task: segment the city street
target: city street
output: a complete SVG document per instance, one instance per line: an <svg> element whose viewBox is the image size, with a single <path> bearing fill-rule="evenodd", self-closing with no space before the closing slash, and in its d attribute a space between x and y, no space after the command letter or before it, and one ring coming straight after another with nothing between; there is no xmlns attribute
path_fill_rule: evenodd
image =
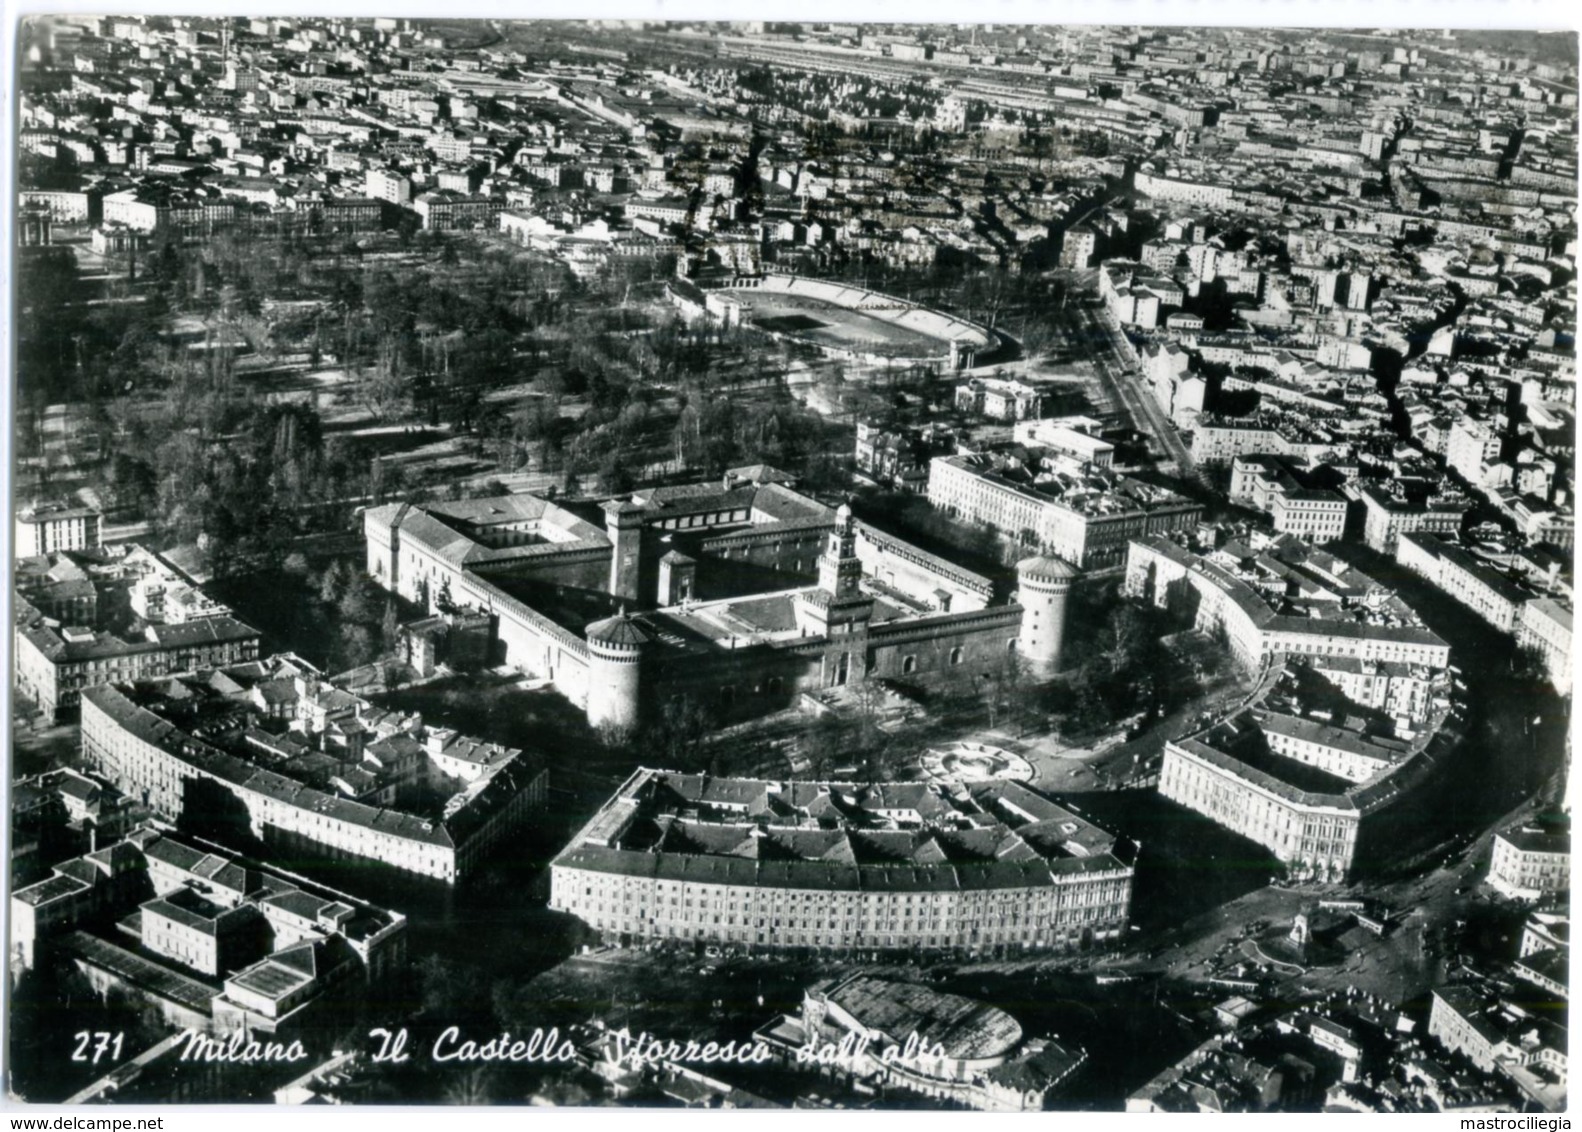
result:
<svg viewBox="0 0 1582 1132"><path fill-rule="evenodd" d="M1198 481L1205 489L1210 485L1197 468L1189 449L1144 385L1141 371L1131 360L1129 351L1117 343L1123 333L1107 310L1096 302L1074 305L1068 309L1076 311L1091 350L1091 356L1105 384L1121 401L1136 428L1150 436L1162 451L1164 458L1158 466L1159 471Z"/></svg>

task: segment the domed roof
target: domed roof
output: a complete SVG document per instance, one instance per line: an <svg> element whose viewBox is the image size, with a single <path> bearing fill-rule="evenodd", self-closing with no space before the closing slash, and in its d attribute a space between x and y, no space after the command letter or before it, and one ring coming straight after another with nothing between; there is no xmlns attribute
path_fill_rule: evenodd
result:
<svg viewBox="0 0 1582 1132"><path fill-rule="evenodd" d="M632 647L647 644L650 638L647 632L631 617L626 613L624 607L618 615L592 623L586 627L585 636L591 642L596 641L603 644Z"/></svg>
<svg viewBox="0 0 1582 1132"><path fill-rule="evenodd" d="M1061 581L1074 579L1082 573L1077 567L1061 559L1051 556L1039 555L1020 560L1017 565L1018 572L1020 576L1053 581Z"/></svg>

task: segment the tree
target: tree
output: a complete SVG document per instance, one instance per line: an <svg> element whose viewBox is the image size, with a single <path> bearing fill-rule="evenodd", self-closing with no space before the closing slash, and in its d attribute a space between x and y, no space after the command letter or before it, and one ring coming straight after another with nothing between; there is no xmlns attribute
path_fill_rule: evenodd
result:
<svg viewBox="0 0 1582 1132"><path fill-rule="evenodd" d="M714 714L689 693L671 698L663 707L653 737L656 749L664 753L668 766L681 770L701 770L704 766L703 751L708 734L715 726Z"/></svg>
<svg viewBox="0 0 1582 1132"><path fill-rule="evenodd" d="M1133 671L1149 652L1155 639L1147 615L1136 604L1124 603L1115 608L1099 637L1099 653L1104 659L1112 675L1121 675Z"/></svg>
<svg viewBox="0 0 1582 1132"><path fill-rule="evenodd" d="M457 1024L465 1029L489 1027L494 1024L495 998L491 984L481 969L468 963L430 954L418 964L417 971L422 1012L429 1019L446 1024Z"/></svg>
<svg viewBox="0 0 1582 1132"><path fill-rule="evenodd" d="M377 654L372 634L365 625L354 623L342 624L339 634L343 668L355 668L370 662Z"/></svg>
<svg viewBox="0 0 1582 1132"><path fill-rule="evenodd" d="M347 621L371 625L380 618L383 611L380 599L383 591L365 574L348 570L349 577L341 598L340 611L342 618Z"/></svg>
<svg viewBox="0 0 1582 1132"><path fill-rule="evenodd" d="M381 346L381 353L370 370L364 375L362 385L363 401L375 419L381 421L399 416L409 390L408 382L400 372L394 358L386 354Z"/></svg>
<svg viewBox="0 0 1582 1132"><path fill-rule="evenodd" d="M860 748L862 771L869 782L887 782L894 776L895 762L892 736L879 730L871 740Z"/></svg>
<svg viewBox="0 0 1582 1132"><path fill-rule="evenodd" d="M887 690L881 680L869 668L848 683L856 706L856 721L858 725L857 741L864 746L871 742L880 721L880 716ZM853 667L863 664L861 656L852 656Z"/></svg>
<svg viewBox="0 0 1582 1132"><path fill-rule="evenodd" d="M816 779L828 778L849 753L852 729L849 722L832 713L827 713L816 719L812 725L803 732L800 741L800 749L807 766L807 772Z"/></svg>
<svg viewBox="0 0 1582 1132"><path fill-rule="evenodd" d="M386 598L381 627L381 640L386 651L393 651L398 643L399 631L399 613L397 604L393 595Z"/></svg>
<svg viewBox="0 0 1582 1132"><path fill-rule="evenodd" d="M338 605L350 580L350 571L345 559L337 559L320 575L319 588L319 597L326 605Z"/></svg>
<svg viewBox="0 0 1582 1132"><path fill-rule="evenodd" d="M633 725L607 720L598 725L597 732L601 743L608 751L623 751L628 747L637 734L637 728Z"/></svg>
<svg viewBox="0 0 1582 1132"><path fill-rule="evenodd" d="M1109 714L1100 685L1093 677L1093 665L1087 665L1072 674L1067 684L1068 702L1066 717L1073 731L1079 734L1099 728L1108 722Z"/></svg>
<svg viewBox="0 0 1582 1132"><path fill-rule="evenodd" d="M737 417L735 403L728 398L718 397L707 402L699 418L698 429L704 475L709 478L718 477L727 468L737 463L738 445L736 434Z"/></svg>
<svg viewBox="0 0 1582 1132"><path fill-rule="evenodd" d="M679 471L693 466L701 457L702 445L700 431L700 416L695 406L689 402L682 406L672 433L676 463Z"/></svg>
<svg viewBox="0 0 1582 1132"><path fill-rule="evenodd" d="M1007 724L1015 723L1019 736L1025 728L1026 719L1033 703L1034 684L1029 668L1021 655L1013 649L1005 652L990 674L985 691L989 709L989 726L997 726L997 713L1003 707Z"/></svg>
<svg viewBox="0 0 1582 1132"><path fill-rule="evenodd" d="M111 462L110 478L118 506L128 509L137 514L145 514L156 501L157 483L155 471L146 461L123 451L115 454Z"/></svg>
<svg viewBox="0 0 1582 1132"><path fill-rule="evenodd" d="M494 1099L491 1085L494 1074L490 1066L478 1066L462 1071L447 1084L444 1093L446 1103L459 1106L475 1107L490 1104Z"/></svg>
<svg viewBox="0 0 1582 1132"><path fill-rule="evenodd" d="M1518 679L1529 680L1539 680L1544 678L1548 672L1547 664L1543 651L1533 644L1520 644L1512 658L1511 663L1512 672Z"/></svg>
<svg viewBox="0 0 1582 1132"><path fill-rule="evenodd" d="M636 482L627 465L624 456L618 447L606 454L599 467L598 490L603 494L618 495L631 491Z"/></svg>

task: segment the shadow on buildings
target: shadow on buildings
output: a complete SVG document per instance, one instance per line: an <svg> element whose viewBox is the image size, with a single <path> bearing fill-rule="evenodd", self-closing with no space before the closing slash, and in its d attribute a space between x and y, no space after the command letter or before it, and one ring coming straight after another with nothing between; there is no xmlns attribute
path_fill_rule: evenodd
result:
<svg viewBox="0 0 1582 1132"><path fill-rule="evenodd" d="M1283 875L1283 868L1268 850L1220 827L1207 818L1165 799L1151 789L1074 794L1060 799L1099 826L1140 844L1132 900L1132 923L1146 933L1175 926L1269 883L1271 877Z"/></svg>

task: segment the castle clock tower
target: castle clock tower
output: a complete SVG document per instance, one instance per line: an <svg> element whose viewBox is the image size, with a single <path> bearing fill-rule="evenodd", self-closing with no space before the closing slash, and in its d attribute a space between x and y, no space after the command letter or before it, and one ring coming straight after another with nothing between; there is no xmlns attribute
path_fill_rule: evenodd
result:
<svg viewBox="0 0 1582 1132"><path fill-rule="evenodd" d="M827 637L830 644L825 656L823 682L825 686L845 684L861 677L867 668L867 632L874 605L873 599L860 589L862 566L857 556L855 524L849 505L843 504L836 512L835 527L818 562L818 586L798 595L795 608L798 625L806 634Z"/></svg>

